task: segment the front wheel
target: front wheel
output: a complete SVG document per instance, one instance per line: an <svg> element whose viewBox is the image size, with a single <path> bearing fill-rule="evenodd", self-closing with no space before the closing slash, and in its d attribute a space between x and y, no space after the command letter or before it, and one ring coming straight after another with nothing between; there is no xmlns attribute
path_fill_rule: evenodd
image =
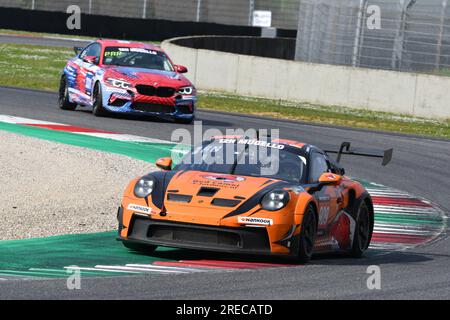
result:
<svg viewBox="0 0 450 320"><path fill-rule="evenodd" d="M301 227L299 242L299 246L297 260L302 263L306 263L311 259L314 247L315 240L317 232L317 225L316 216L313 206L309 205L304 215Z"/></svg>
<svg viewBox="0 0 450 320"><path fill-rule="evenodd" d="M70 102L69 97L67 81L65 74L61 78L60 82L59 93L59 98L58 100L59 108L65 110L72 110L72 111L76 109L77 104L75 103Z"/></svg>
<svg viewBox="0 0 450 320"><path fill-rule="evenodd" d="M350 256L355 257L361 257L364 252L368 247L370 242L372 229L369 209L366 203L362 202L358 209L357 219L356 220L355 229L352 246L350 253Z"/></svg>
<svg viewBox="0 0 450 320"><path fill-rule="evenodd" d="M97 83L94 88L93 97L94 97L93 106L93 111L92 111L94 115L99 117L106 116L108 112L107 111L103 106L103 102L102 95L101 86Z"/></svg>
<svg viewBox="0 0 450 320"><path fill-rule="evenodd" d="M125 247L131 250L143 253L150 253L154 252L157 248L157 246L155 245L147 245L138 243L124 242L126 241L122 242Z"/></svg>

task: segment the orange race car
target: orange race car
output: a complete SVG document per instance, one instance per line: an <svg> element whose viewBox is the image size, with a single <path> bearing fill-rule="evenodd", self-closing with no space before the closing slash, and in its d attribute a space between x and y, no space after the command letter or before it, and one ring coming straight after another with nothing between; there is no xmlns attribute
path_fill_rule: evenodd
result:
<svg viewBox="0 0 450 320"><path fill-rule="evenodd" d="M356 257L361 256L370 244L374 223L374 211L371 197L361 184L347 177L339 162L341 155L346 154L383 158L383 166L392 158L392 148L383 152L350 149L350 143L344 142L339 150L322 150L312 145L281 139L266 141L225 136L214 138L193 149L172 169L172 158L160 158L156 163L163 171L154 172L133 180L126 189L118 212L119 230L119 239L127 247L134 250L150 252L160 246L240 253L293 256L300 262L307 262L315 252L342 251ZM269 174L265 173L269 167L261 155L275 156L277 170ZM330 159L327 153L338 153L336 162ZM216 161L227 157L227 161ZM232 150L226 154L225 150Z"/></svg>

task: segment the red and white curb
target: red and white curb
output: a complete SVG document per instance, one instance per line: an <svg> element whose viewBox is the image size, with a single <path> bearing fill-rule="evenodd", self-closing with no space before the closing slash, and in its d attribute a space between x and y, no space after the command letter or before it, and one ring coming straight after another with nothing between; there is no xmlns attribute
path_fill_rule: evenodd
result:
<svg viewBox="0 0 450 320"><path fill-rule="evenodd" d="M435 240L445 232L447 225L447 217L444 211L434 204L427 200L417 196L381 185L373 183L365 182L365 187L372 197L375 214L375 222L374 231L370 248L394 250L401 250L410 248L429 243Z"/></svg>
<svg viewBox="0 0 450 320"><path fill-rule="evenodd" d="M173 142L158 139L145 137L102 130L82 127L47 121L26 118L7 115L0 115L0 122L25 126L36 127L57 131L67 132L77 134L113 140L127 142L154 143L171 143Z"/></svg>
<svg viewBox="0 0 450 320"><path fill-rule="evenodd" d="M230 261L223 260L182 260L178 261L158 261L151 264L137 264L115 265L97 265L91 268L87 267L76 267L74 266L64 267L68 270L78 270L81 272L108 272L115 273L140 274L144 273L151 274L183 274L205 272L217 272L255 269L270 268L291 267L296 265L272 263L256 262Z"/></svg>

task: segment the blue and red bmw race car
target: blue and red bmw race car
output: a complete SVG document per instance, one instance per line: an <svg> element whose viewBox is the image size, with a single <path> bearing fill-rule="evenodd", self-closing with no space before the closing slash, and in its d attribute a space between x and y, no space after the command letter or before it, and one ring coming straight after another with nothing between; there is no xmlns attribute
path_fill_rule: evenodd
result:
<svg viewBox="0 0 450 320"><path fill-rule="evenodd" d="M162 49L155 45L116 40L98 40L91 43L83 49L76 48L77 56L69 60L62 73L59 92L59 108L66 110L74 110L77 105L93 107L93 115L104 116L110 113L125 113L138 115L153 116L174 120L180 123L189 123L193 121L196 105L196 90L192 83L181 74L187 72L187 68L183 66L174 64Z"/></svg>

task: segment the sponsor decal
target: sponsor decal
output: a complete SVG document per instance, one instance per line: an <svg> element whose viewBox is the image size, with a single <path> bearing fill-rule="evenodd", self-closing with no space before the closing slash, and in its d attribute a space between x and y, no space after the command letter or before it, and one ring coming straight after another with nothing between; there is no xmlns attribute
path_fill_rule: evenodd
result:
<svg viewBox="0 0 450 320"><path fill-rule="evenodd" d="M265 141L254 139L241 139L225 138L219 140L219 143L228 144L235 144L233 143L248 145L252 145L281 150L284 149L285 146L281 144Z"/></svg>
<svg viewBox="0 0 450 320"><path fill-rule="evenodd" d="M154 214L154 213L150 207L143 206L141 205L133 204L129 204L127 208L129 210L131 210L135 212L147 214Z"/></svg>
<svg viewBox="0 0 450 320"><path fill-rule="evenodd" d="M272 219L253 217L238 217L238 223L243 224L264 225L267 226L273 224L273 220Z"/></svg>
<svg viewBox="0 0 450 320"><path fill-rule="evenodd" d="M234 182L240 182L245 181L245 179L244 177L229 175L202 175L201 177L206 179L211 180L227 182L233 183Z"/></svg>

